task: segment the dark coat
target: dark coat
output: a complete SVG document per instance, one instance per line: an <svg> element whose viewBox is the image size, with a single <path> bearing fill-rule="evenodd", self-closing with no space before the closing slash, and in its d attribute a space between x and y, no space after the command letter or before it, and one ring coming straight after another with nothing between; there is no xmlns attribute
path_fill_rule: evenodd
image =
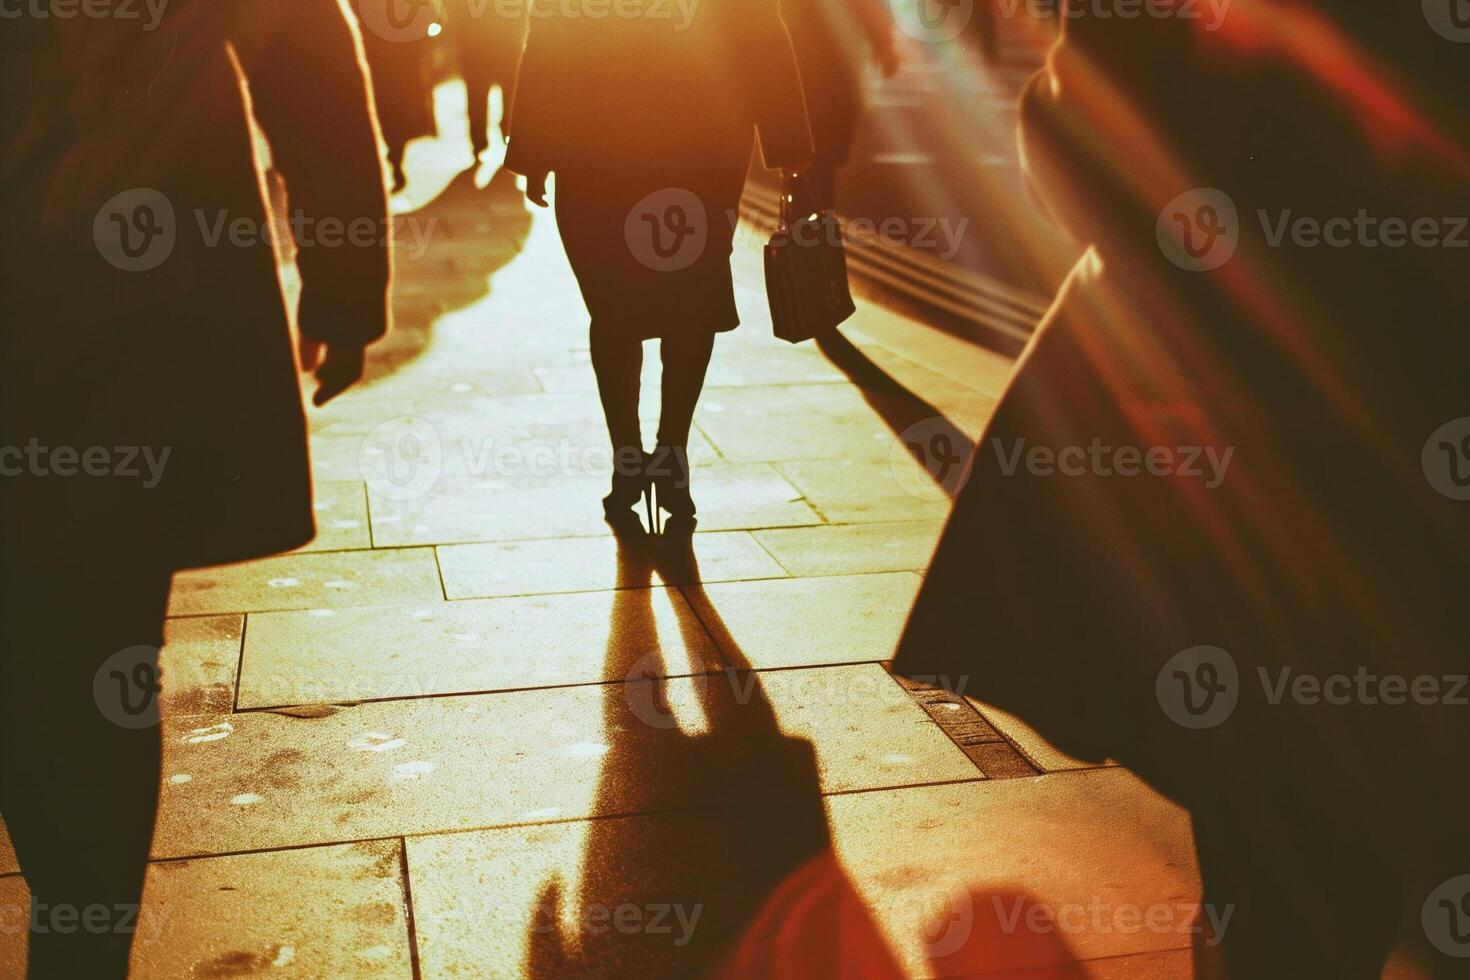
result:
<svg viewBox="0 0 1470 980"><path fill-rule="evenodd" d="M627 336L653 337L677 329L723 331L738 325L729 264L739 203L757 129L767 167L791 166L810 157L811 147L796 64L775 0L705 0L686 25L676 24L677 5L650 4L657 16L593 18L560 14L560 4L534 12L518 83L506 167L521 174L555 172L557 216L563 240L596 329ZM673 257L658 254L667 244Z"/></svg>
<svg viewBox="0 0 1470 980"><path fill-rule="evenodd" d="M1038 191L1058 220L1092 247L1031 342L987 428L893 665L905 675L940 675L1028 720L1062 748L1089 759L1118 758L1182 800L1196 803L1243 768L1294 765L1325 786L1353 787L1361 804L1366 773L1377 801L1427 803L1434 765L1402 762L1427 751L1449 767L1465 745L1465 711L1266 705L1257 668L1324 675L1364 666L1381 674L1465 672L1461 614L1470 544L1470 510L1432 488L1421 458L1431 432L1470 411L1463 249L1271 248L1256 214L1409 216L1470 215L1470 131L1464 111L1465 53L1403 10L1235 3L1218 31L1182 19L1093 20L1082 4L1022 104L1023 153ZM1015 448L1088 446L1212 448L1235 453L1219 487L1190 476L1109 475L1085 462L1082 476L1009 463ZM1175 724L1162 708L1155 685L1172 655L1203 644L1227 649L1239 667L1240 706L1228 724L1195 732ZM1157 227L1174 225L1166 205L1193 187L1224 189L1239 209L1237 254L1216 271L1186 271L1166 258ZM1178 209L1194 221L1205 215L1190 203Z"/></svg>
<svg viewBox="0 0 1470 980"><path fill-rule="evenodd" d="M311 221L367 222L356 247L301 221L299 325L308 336L330 343L367 344L385 333L389 256L382 242L387 206L358 39L335 0L273 0L225 4L185 0L170 4L155 31L118 19L26 19L6 24L0 157L3 179L3 440L5 446L144 447L170 454L156 487L146 476L24 476L2 480L5 548L28 551L35 561L152 561L178 567L242 560L302 545L314 535L304 416L275 254L263 229L266 212L246 115L248 98L288 188L291 209ZM148 268L128 270L119 222Z"/></svg>

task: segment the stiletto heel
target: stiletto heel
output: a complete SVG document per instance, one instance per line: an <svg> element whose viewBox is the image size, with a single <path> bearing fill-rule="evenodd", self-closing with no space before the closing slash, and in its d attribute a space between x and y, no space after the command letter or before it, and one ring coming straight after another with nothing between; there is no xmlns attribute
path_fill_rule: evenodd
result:
<svg viewBox="0 0 1470 980"><path fill-rule="evenodd" d="M648 475L647 454L639 453L637 468L621 468L615 463L611 491L602 501L605 515L609 521L624 521L642 498L651 507L652 484Z"/></svg>
<svg viewBox="0 0 1470 980"><path fill-rule="evenodd" d="M693 518L697 510L690 492L690 474L687 449L683 447L659 446L651 455L648 469L656 495L657 508L682 521Z"/></svg>

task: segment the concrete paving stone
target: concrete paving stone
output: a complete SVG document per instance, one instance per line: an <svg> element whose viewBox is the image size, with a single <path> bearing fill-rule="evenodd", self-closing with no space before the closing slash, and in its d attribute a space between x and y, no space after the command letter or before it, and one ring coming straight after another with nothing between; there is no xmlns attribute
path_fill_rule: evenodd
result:
<svg viewBox="0 0 1470 980"><path fill-rule="evenodd" d="M244 620L242 614L171 619L165 622L165 644L160 653L162 676L160 708L164 717L177 718L215 714L232 710L242 647Z"/></svg>
<svg viewBox="0 0 1470 980"><path fill-rule="evenodd" d="M1090 772L847 796L828 801L838 853L909 975L968 975L998 964L1014 968L1058 962L1189 948L1188 928L1200 895L1188 815L1121 769ZM1056 913L1056 928L1029 930L1026 915L1016 922L1016 910L1037 904ZM1133 926L1140 913L1154 915L1152 927ZM905 846L892 846L901 834Z"/></svg>
<svg viewBox="0 0 1470 980"><path fill-rule="evenodd" d="M370 500L374 538L379 546L486 542L610 534L602 515L601 498L607 493L608 479L600 474L527 478L442 479L412 499L396 499L375 493ZM700 529L710 531L819 524L820 519L776 468L763 464L738 465L713 463L697 467L692 478L693 492L700 511Z"/></svg>
<svg viewBox="0 0 1470 980"><path fill-rule="evenodd" d="M609 673L609 643L619 652L661 650L672 675L718 669L719 661L712 642L693 623L687 603L676 591L643 589L628 597L611 591L462 601L421 606L400 606L260 614L251 617L240 678L240 707L247 709L563 686L623 680L622 674Z"/></svg>
<svg viewBox="0 0 1470 980"><path fill-rule="evenodd" d="M916 521L879 524L826 525L804 528L762 530L753 532L756 539L792 575L805 577L908 570L923 571L928 567L943 526L942 521Z"/></svg>
<svg viewBox="0 0 1470 980"><path fill-rule="evenodd" d="M903 572L816 578L725 583L685 590L694 608L706 624L723 623L724 630L711 627L717 643L723 648L735 637L745 661L756 670L884 661L891 657L921 580L917 574Z"/></svg>
<svg viewBox="0 0 1470 980"><path fill-rule="evenodd" d="M398 841L375 841L347 845L154 864L150 866L131 974L141 978L211 977L261 975L308 978L335 977L409 978L413 975Z"/></svg>
<svg viewBox="0 0 1470 980"><path fill-rule="evenodd" d="M1069 756L1053 746L1038 732L1019 717L1015 715L975 699L970 699L974 705L991 724L1016 744L1028 759L1045 772L1097 768L1098 764Z"/></svg>
<svg viewBox="0 0 1470 980"><path fill-rule="evenodd" d="M361 481L341 481L319 480L314 483L314 508L318 536L310 543L297 552L339 551L366 549L372 546L368 522L366 488Z"/></svg>
<svg viewBox="0 0 1470 980"><path fill-rule="evenodd" d="M687 806L718 793L724 774L739 765L759 768L761 743L777 731L812 742L824 793L977 778L972 765L878 665L729 675L472 696L371 703L297 717L270 711L165 722L163 795L154 846L156 857L188 856L643 812ZM610 674L648 676L667 669L656 653L620 652Z"/></svg>
<svg viewBox="0 0 1470 980"><path fill-rule="evenodd" d="M130 976L139 980L174 980L181 977L275 976L297 978L360 977L409 979L413 974L407 922L400 841L392 840L151 864L137 917ZM0 977L23 976L25 931L0 928ZM0 878L0 910L25 910L28 894L20 877Z"/></svg>
<svg viewBox="0 0 1470 980"><path fill-rule="evenodd" d="M284 555L234 565L184 572L175 577L169 610L173 616L297 609L336 608L398 602L432 603L443 599L435 556L430 548L338 552Z"/></svg>
<svg viewBox="0 0 1470 980"><path fill-rule="evenodd" d="M17 916L25 916L29 907L29 893L22 878L17 875L0 877L0 908L6 916L6 928L0 931L0 977L21 979L25 976L26 930L10 925ZM4 835L0 834L0 843Z"/></svg>
<svg viewBox="0 0 1470 980"><path fill-rule="evenodd" d="M775 769L768 792L733 807L414 838L406 846L423 976L703 976L743 937L763 952L761 975L812 975L843 975L842 964L862 966L864 976L975 976L991 965L1034 966L1090 958L1085 976L1122 977L1124 966L1138 966L1143 977L1175 977L1190 936L1180 932L1199 897L1187 817L1126 773L1081 774L1002 784L975 783L908 788L828 797L821 813L797 763ZM1060 913L1056 931L1028 934L1025 917L1006 932L1014 910L1038 905ZM1125 930L1133 909L1157 909L1154 929ZM748 924L773 919L784 929L772 935L747 935ZM774 847L761 834L767 823L786 825L786 838ZM788 744L771 749L798 759L800 750ZM1073 912L1097 909L1097 923Z"/></svg>
<svg viewBox="0 0 1470 980"><path fill-rule="evenodd" d="M885 459L854 459L784 462L777 464L778 469L828 522L842 524L878 522L897 522L947 519L953 505L944 492L915 460L895 442Z"/></svg>
<svg viewBox="0 0 1470 980"><path fill-rule="evenodd" d="M710 389L703 395L697 420L700 428L724 457L736 462L773 462L787 460L823 460L886 457L895 438L892 430L867 403L859 390L847 385L820 384Z"/></svg>
<svg viewBox="0 0 1470 980"><path fill-rule="evenodd" d="M2 818L0 820L0 876L11 874L18 870L18 864Z"/></svg>
<svg viewBox="0 0 1470 980"><path fill-rule="evenodd" d="M472 598L611 589L639 579L674 585L690 581L690 570L681 562L670 567L660 560L658 547L650 542L648 551L630 550L620 568L618 546L612 537L600 537L446 546L437 549L446 595L452 600ZM693 536L699 575L704 582L786 577L787 573L748 532L717 532Z"/></svg>

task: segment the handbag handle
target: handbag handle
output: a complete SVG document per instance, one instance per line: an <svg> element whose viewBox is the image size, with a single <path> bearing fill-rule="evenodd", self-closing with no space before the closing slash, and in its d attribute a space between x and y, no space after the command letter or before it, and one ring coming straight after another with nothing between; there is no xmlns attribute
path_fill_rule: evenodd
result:
<svg viewBox="0 0 1470 980"><path fill-rule="evenodd" d="M789 229L792 225L795 211L797 194L801 193L809 204L803 215L816 213L815 200L800 173L793 171L784 171L783 186L780 201L780 228Z"/></svg>

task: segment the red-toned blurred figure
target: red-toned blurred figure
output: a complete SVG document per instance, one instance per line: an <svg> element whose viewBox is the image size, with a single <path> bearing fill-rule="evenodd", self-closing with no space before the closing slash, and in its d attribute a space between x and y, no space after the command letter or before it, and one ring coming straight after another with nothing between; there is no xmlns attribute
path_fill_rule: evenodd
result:
<svg viewBox="0 0 1470 980"><path fill-rule="evenodd" d="M262 0L246 5L174 0L155 24L128 18L20 16L0 31L4 100L0 131L3 382L0 446L4 447L0 692L0 807L33 898L30 977L124 977L157 803L160 758L158 654L171 574L181 568L243 560L300 546L314 535L304 419L287 320L247 116L247 100L287 186L299 251L301 366L318 370L320 404L361 377L364 347L386 330L386 203L357 39L335 0ZM369 232L332 248L325 222Z"/></svg>
<svg viewBox="0 0 1470 980"><path fill-rule="evenodd" d="M1207 902L1235 910L1224 948L1231 977L1378 977L1399 929L1401 893L1411 896L1405 919L1464 916L1454 901L1433 903L1435 886L1470 872L1463 831L1470 711L1452 704L1453 679L1468 672L1462 610L1470 568L1470 521L1463 469L1470 461L1465 216L1470 215L1470 56L1444 24L1412 5L1238 0L1223 10L1164 3L1138 17L1105 16L1107 5L1068 3L1062 37L1022 103L1023 152L1037 191L1057 220L1090 248L1030 345L978 448L974 467L916 605L895 666L903 674L964 676L969 693L1019 714L1073 755L1119 759L1192 809ZM1139 454L1129 476L1099 455L1123 447ZM1422 677L1435 681L1435 699L1391 693ZM1016 450L1047 449L1054 465L1032 466ZM1182 449L1196 473L1163 466ZM1442 976L1461 963L1439 945ZM1211 457L1217 479L1199 478Z"/></svg>

